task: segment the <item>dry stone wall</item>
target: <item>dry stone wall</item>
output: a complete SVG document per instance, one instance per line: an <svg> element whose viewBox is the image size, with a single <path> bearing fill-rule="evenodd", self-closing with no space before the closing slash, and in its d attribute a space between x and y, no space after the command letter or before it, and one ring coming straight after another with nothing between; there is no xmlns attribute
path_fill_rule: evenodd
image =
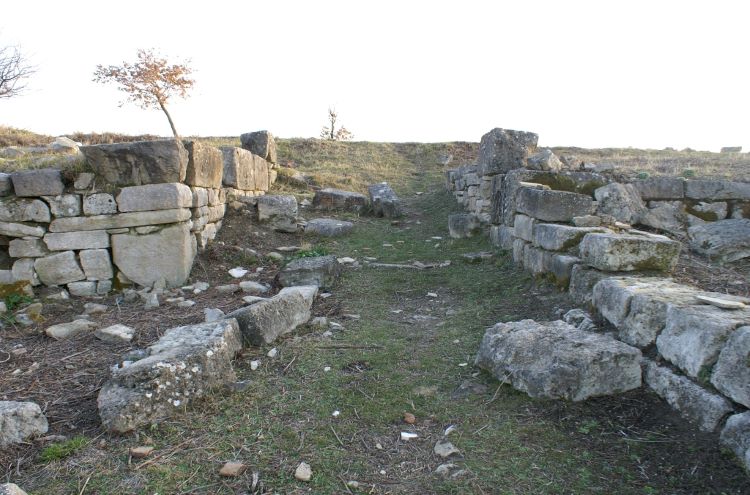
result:
<svg viewBox="0 0 750 495"><path fill-rule="evenodd" d="M183 285L190 273L196 253L214 239L222 224L227 202L263 195L276 180L275 164L242 148L217 148L195 141L162 140L87 146L80 147L89 171L64 177L59 169L29 170L0 175L0 261L6 265L0 271L0 285L26 281L32 285L65 286L72 296L105 295L116 284L170 287ZM265 147L275 149L270 133L264 132Z"/></svg>
<svg viewBox="0 0 750 495"><path fill-rule="evenodd" d="M669 277L677 262L681 249L689 248L722 262L750 256L750 183L676 178L650 178L620 184L609 174L567 169L548 149L537 153L535 134L495 129L481 138L479 162L446 171L447 187L468 213L452 215L448 222L451 237L469 237L488 227L491 244L512 252L513 260L536 275L551 278L585 308L596 311L613 326L619 340L642 351L642 380L682 415L703 431L721 431L721 441L750 469L750 369L750 299L706 292L674 281ZM639 230L632 225L643 225L662 232L665 236Z"/></svg>

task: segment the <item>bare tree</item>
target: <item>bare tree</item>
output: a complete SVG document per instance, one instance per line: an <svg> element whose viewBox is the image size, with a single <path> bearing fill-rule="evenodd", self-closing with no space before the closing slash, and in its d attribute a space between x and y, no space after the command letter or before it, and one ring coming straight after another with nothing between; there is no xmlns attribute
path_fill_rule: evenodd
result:
<svg viewBox="0 0 750 495"><path fill-rule="evenodd" d="M350 140L354 137L352 133L343 126L337 128L336 126L338 118L338 112L333 108L329 106L328 115L329 125L322 128L320 135L321 139L340 141Z"/></svg>
<svg viewBox="0 0 750 495"><path fill-rule="evenodd" d="M167 103L172 96L184 98L188 97L188 90L192 88L194 80L189 77L193 71L185 64L170 64L167 60L156 55L153 50L139 49L137 53L138 60L134 63L124 62L119 66L108 66L98 65L94 75L94 82L106 83L113 82L119 85L118 89L128 94L127 99L120 103L121 107L127 100L145 109L161 109L167 118L175 138L179 136L171 116L167 109Z"/></svg>
<svg viewBox="0 0 750 495"><path fill-rule="evenodd" d="M16 96L24 90L25 86L25 80L36 71L30 66L25 58L18 48L14 46L0 48L0 98L10 98Z"/></svg>

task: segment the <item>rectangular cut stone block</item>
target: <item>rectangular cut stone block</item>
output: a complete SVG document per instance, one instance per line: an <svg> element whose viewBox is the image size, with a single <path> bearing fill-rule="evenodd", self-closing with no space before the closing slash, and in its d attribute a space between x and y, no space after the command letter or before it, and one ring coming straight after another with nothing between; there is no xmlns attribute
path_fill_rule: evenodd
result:
<svg viewBox="0 0 750 495"><path fill-rule="evenodd" d="M515 216L513 229L516 237L528 242L532 242L534 239L534 227L536 223L536 220L525 215L519 214Z"/></svg>
<svg viewBox="0 0 750 495"><path fill-rule="evenodd" d="M32 437L42 435L48 431L48 422L40 407L34 402L0 401L0 423L3 427L0 431L0 448L4 448L10 445L23 442ZM0 495L27 495L16 484L4 484L0 486Z"/></svg>
<svg viewBox="0 0 750 495"><path fill-rule="evenodd" d="M185 222L179 224L166 227L155 233L143 235L129 234L119 234L111 236L113 262L122 273L130 280L142 286L147 287L153 286L156 282L163 280L169 288L182 286L188 278L196 252L196 238L191 234L189 224Z"/></svg>
<svg viewBox="0 0 750 495"><path fill-rule="evenodd" d="M81 297L91 297L97 295L97 282L93 281L79 281L67 284L67 288L69 293L74 296Z"/></svg>
<svg viewBox="0 0 750 495"><path fill-rule="evenodd" d="M524 248L523 267L534 275L541 275L546 272L548 263L546 258L551 254L539 248L534 247L530 244L526 244Z"/></svg>
<svg viewBox="0 0 750 495"><path fill-rule="evenodd" d="M69 217L81 215L82 206L81 196L77 194L62 194L64 195L52 196L45 196L44 199L49 205L51 214L55 217Z"/></svg>
<svg viewBox="0 0 750 495"><path fill-rule="evenodd" d="M12 239L9 244L9 255L13 258L22 258L27 257L29 258L45 256L50 253L42 239Z"/></svg>
<svg viewBox="0 0 750 495"><path fill-rule="evenodd" d="M208 207L207 216L207 223L214 223L222 220L225 214L226 210L226 204Z"/></svg>
<svg viewBox="0 0 750 495"><path fill-rule="evenodd" d="M150 225L156 225L181 222L191 219L191 209L179 209L123 213L115 215L103 215L84 217L58 218L52 221L50 225L50 232L67 232L112 229Z"/></svg>
<svg viewBox="0 0 750 495"><path fill-rule="evenodd" d="M594 210L594 204L591 197L581 194L563 191L547 190L524 187L519 190L516 202L516 211L537 219L550 222L570 222L575 217L591 214Z"/></svg>
<svg viewBox="0 0 750 495"><path fill-rule="evenodd" d="M16 196L21 197L48 196L54 196L62 194L64 189L60 170L56 169L31 169L12 173L11 178L14 190Z"/></svg>
<svg viewBox="0 0 750 495"><path fill-rule="evenodd" d="M44 236L44 241L50 251L60 251L105 248L109 247L109 236L105 230L97 230L95 231L65 232L66 233L49 233Z"/></svg>
<svg viewBox="0 0 750 495"><path fill-rule="evenodd" d="M732 415L727 420L725 426L722 430L720 438L720 442L721 446L731 451L737 456L738 460L745 468L750 473L750 410L742 413Z"/></svg>
<svg viewBox="0 0 750 495"><path fill-rule="evenodd" d="M183 143L188 153L188 162L186 172L185 183L191 186L197 186L211 188L221 188L224 169L222 152L218 148L198 142L192 141L184 141Z"/></svg>
<svg viewBox="0 0 750 495"><path fill-rule="evenodd" d="M313 200L313 206L318 209L331 210L341 209L342 210L360 212L367 204L367 196L360 193L330 188L326 188L316 191Z"/></svg>
<svg viewBox="0 0 750 495"><path fill-rule="evenodd" d="M147 184L181 182L185 181L188 154L181 142L175 139L84 146L80 148L90 166L98 176L102 177L105 183L121 187Z"/></svg>
<svg viewBox="0 0 750 495"><path fill-rule="evenodd" d="M113 269L109 253L107 249L89 249L80 251L79 256L82 267L86 276L87 280L92 281L107 280L113 278Z"/></svg>
<svg viewBox="0 0 750 495"><path fill-rule="evenodd" d="M13 194L13 186L10 174L6 173L0 172L0 197L7 196Z"/></svg>
<svg viewBox="0 0 750 495"><path fill-rule="evenodd" d="M192 206L194 208L202 207L208 205L208 190L205 188L192 186L191 189L193 197Z"/></svg>
<svg viewBox="0 0 750 495"><path fill-rule="evenodd" d="M268 190L269 186L268 179L268 162L246 150L235 147L222 147L221 151L223 154L223 185L242 190Z"/></svg>
<svg viewBox="0 0 750 495"><path fill-rule="evenodd" d="M513 259L515 263L524 264L524 254L526 246L530 244L519 238L516 238L513 243Z"/></svg>
<svg viewBox="0 0 750 495"><path fill-rule="evenodd" d="M726 310L706 305L696 305L683 307L670 306L667 311L666 327L656 339L657 349L662 356L681 369L690 376L695 378L700 377L717 361L719 354L730 335L739 327L750 322L750 309L736 310Z"/></svg>
<svg viewBox="0 0 750 495"><path fill-rule="evenodd" d="M685 377L679 376L667 368L659 366L652 361L644 361L644 378L649 387L665 400L685 418L697 424L701 430L710 432L715 430L724 418L732 412L731 404L724 398L709 392Z"/></svg>
<svg viewBox="0 0 750 495"><path fill-rule="evenodd" d="M47 285L61 285L85 279L85 275L80 266L73 251L67 251L54 254L41 258L36 258L34 265L35 270L43 284Z"/></svg>
<svg viewBox="0 0 750 495"><path fill-rule="evenodd" d="M608 229L596 228L574 227L565 225L553 224L537 223L534 229L533 241L534 245L550 251L564 251L575 248L586 234L591 233L603 233L610 232ZM518 219L519 215L515 217Z"/></svg>
<svg viewBox="0 0 750 495"><path fill-rule="evenodd" d="M607 271L618 271L651 270L668 272L672 271L678 260L681 244L666 237L651 235L647 236L598 233L592 233L585 235L580 245L580 256L583 262L597 269Z"/></svg>
<svg viewBox="0 0 750 495"><path fill-rule="evenodd" d="M685 196L685 180L681 178L658 177L635 181L633 184L643 200L672 200L683 199Z"/></svg>
<svg viewBox="0 0 750 495"><path fill-rule="evenodd" d="M156 210L166 210L191 207L193 202L193 194L189 187L180 183L162 183L158 184L150 184L139 186L126 187L121 190L116 199L119 211L124 212L153 211Z"/></svg>
<svg viewBox="0 0 750 495"><path fill-rule="evenodd" d="M12 278L13 282L20 281L29 281L32 286L36 286L40 284L40 281L34 267L34 259L30 258L22 258L15 261L12 266Z"/></svg>
<svg viewBox="0 0 750 495"><path fill-rule="evenodd" d="M239 328L235 319L224 320L169 329L155 344L146 349L148 356L124 366L114 366L111 378L101 389L97 402L103 426L109 431L123 433L177 414L194 400L203 396L220 387L233 383L237 379L231 363L242 347Z"/></svg>
<svg viewBox="0 0 750 495"><path fill-rule="evenodd" d="M734 331L726 342L712 371L711 382L718 390L736 402L750 408L750 326L744 326Z"/></svg>
<svg viewBox="0 0 750 495"><path fill-rule="evenodd" d="M96 193L94 194L86 195L83 200L83 209L84 215L90 216L101 215L117 214L117 204L114 197L110 194L106 193Z"/></svg>
<svg viewBox="0 0 750 495"><path fill-rule="evenodd" d="M612 273L605 273L582 264L575 264L571 271L571 276L569 284L569 294L578 304L587 305L591 304L592 298L593 288L599 281L612 276Z"/></svg>
<svg viewBox="0 0 750 495"><path fill-rule="evenodd" d="M567 288L568 287L574 266L580 263L582 261L577 257L555 253L551 253L545 258L546 266L546 271L552 275L559 286Z"/></svg>
<svg viewBox="0 0 750 495"><path fill-rule="evenodd" d="M536 398L563 399L578 401L591 397L621 393L641 386L641 351L607 336L577 329L562 321L540 323L530 320L497 324L486 331L475 361L476 365L487 370L498 380L510 382L514 388Z"/></svg>
<svg viewBox="0 0 750 495"><path fill-rule="evenodd" d="M18 223L4 222L0 221L0 235L11 237L42 237L46 230L42 227L22 224Z"/></svg>
<svg viewBox="0 0 750 495"><path fill-rule="evenodd" d="M742 182L736 182L724 180L688 180L685 184L685 197L691 199L698 199L715 201L720 200L750 200L750 183Z"/></svg>
<svg viewBox="0 0 750 495"><path fill-rule="evenodd" d="M502 225L494 225L490 227L490 240L493 245L507 251L512 250L514 238L514 228Z"/></svg>
<svg viewBox="0 0 750 495"><path fill-rule="evenodd" d="M7 222L49 222L51 217L49 208L46 203L38 199L14 198L5 198L0 200L0 221Z"/></svg>
<svg viewBox="0 0 750 495"><path fill-rule="evenodd" d="M528 132L496 128L482 136L479 149L478 162L482 175L492 175L506 172L513 169L524 167L529 156L536 151L538 135Z"/></svg>

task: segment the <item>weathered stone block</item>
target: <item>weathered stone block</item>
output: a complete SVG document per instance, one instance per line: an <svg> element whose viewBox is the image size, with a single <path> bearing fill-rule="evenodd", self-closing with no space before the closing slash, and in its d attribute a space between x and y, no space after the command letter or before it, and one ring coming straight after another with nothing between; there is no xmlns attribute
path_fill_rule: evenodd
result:
<svg viewBox="0 0 750 495"><path fill-rule="evenodd" d="M237 378L230 362L242 348L239 328L235 320L229 319L208 323L171 328L153 345L147 349L148 357L113 368L111 379L102 387L97 400L102 424L107 430L119 433L126 432L176 414L194 400L207 394L214 389L234 382Z"/></svg>
<svg viewBox="0 0 750 495"><path fill-rule="evenodd" d="M750 471L750 410L743 413L730 416L727 420L720 437L720 442L722 446L731 450L737 457L746 470Z"/></svg>
<svg viewBox="0 0 750 495"><path fill-rule="evenodd" d="M197 186L211 188L220 188L222 184L223 173L224 169L222 152L218 148L195 141L185 141L183 142L188 154L188 161L186 170L185 183L191 186Z"/></svg>
<svg viewBox="0 0 750 495"><path fill-rule="evenodd" d="M340 220L325 218L319 218L308 221L305 227L305 233L310 234L314 234L326 237L335 237L348 234L353 228L354 223Z"/></svg>
<svg viewBox="0 0 750 495"><path fill-rule="evenodd" d="M671 272L678 261L681 244L666 237L653 235L626 235L602 233L592 233L585 235L580 245L580 256L583 262L597 269L607 271L619 271L650 270Z"/></svg>
<svg viewBox="0 0 750 495"><path fill-rule="evenodd" d="M0 221L0 235L11 237L42 237L46 230L40 226L34 226L17 223L3 222Z"/></svg>
<svg viewBox="0 0 750 495"><path fill-rule="evenodd" d="M79 256L81 264L88 281L107 280L113 278L113 269L108 249L88 249L80 251Z"/></svg>
<svg viewBox="0 0 750 495"><path fill-rule="evenodd" d="M650 201L649 208L639 219L640 224L648 226L676 235L684 236L686 233L687 223L688 219L684 203L680 201Z"/></svg>
<svg viewBox="0 0 750 495"><path fill-rule="evenodd" d="M372 211L375 216L389 218L400 218L403 214L401 202L395 193L386 182L381 183L368 186L368 192Z"/></svg>
<svg viewBox="0 0 750 495"><path fill-rule="evenodd" d="M143 235L127 234L119 234L111 236L112 254L114 264L130 280L142 286L149 287L163 279L169 288L178 287L184 285L190 273L196 252L196 241L190 230L188 223L181 223L176 225L168 226L155 233Z"/></svg>
<svg viewBox="0 0 750 495"><path fill-rule="evenodd" d="M557 284L562 287L568 287L574 266L575 266L581 262L580 258L573 256L566 255L555 253L550 253L545 257L546 271L550 273L554 278Z"/></svg>
<svg viewBox="0 0 750 495"><path fill-rule="evenodd" d="M0 200L0 221L7 222L49 222L51 218L49 209L46 203L38 199L12 198L4 198Z"/></svg>
<svg viewBox="0 0 750 495"><path fill-rule="evenodd" d="M208 189L205 188L192 186L191 189L193 197L192 206L194 208L198 208L208 206Z"/></svg>
<svg viewBox="0 0 750 495"><path fill-rule="evenodd" d="M481 232L481 224L479 218L473 214L451 214L448 219L449 236L453 238L466 238L475 236Z"/></svg>
<svg viewBox="0 0 750 495"><path fill-rule="evenodd" d="M292 331L309 320L311 315L310 309L317 289L316 285L305 287L288 287L272 298L260 301L235 311L227 315L227 318L236 319L242 334L243 340L246 345L261 345L273 342L279 337Z"/></svg>
<svg viewBox="0 0 750 495"><path fill-rule="evenodd" d="M750 256L750 219L729 219L693 226L688 229L689 245L692 250L722 262L732 262Z"/></svg>
<svg viewBox="0 0 750 495"><path fill-rule="evenodd" d="M8 196L13 194L13 186L10 174L6 173L0 172L0 197Z"/></svg>
<svg viewBox="0 0 750 495"><path fill-rule="evenodd" d="M539 189L528 187L523 187L518 192L516 200L516 211L537 219L550 222L571 222L573 217L588 215L594 211L593 201L590 196L571 192Z"/></svg>
<svg viewBox="0 0 750 495"><path fill-rule="evenodd" d="M547 258L550 253L535 247L527 243L524 248L523 263L524 268L529 271L534 275L543 275L547 270L547 264L548 266Z"/></svg>
<svg viewBox="0 0 750 495"><path fill-rule="evenodd" d="M97 282L93 281L80 281L67 284L67 288L70 295L78 297L91 297L97 295Z"/></svg>
<svg viewBox="0 0 750 495"><path fill-rule="evenodd" d="M519 238L515 238L513 242L512 253L514 262L520 264L524 264L524 256L526 248L530 244Z"/></svg>
<svg viewBox="0 0 750 495"><path fill-rule="evenodd" d="M96 193L94 194L86 195L83 200L83 209L84 215L90 216L99 215L108 215L117 213L117 204L114 197L110 194L106 193Z"/></svg>
<svg viewBox="0 0 750 495"><path fill-rule="evenodd" d="M316 286L322 288L330 288L339 276L341 268L335 256L334 255L304 258L299 258L291 261L282 269L278 276L279 282L283 287L300 286Z"/></svg>
<svg viewBox="0 0 750 495"><path fill-rule="evenodd" d="M31 258L45 256L50 253L45 243L40 239L12 239L9 244L9 255L13 258Z"/></svg>
<svg viewBox="0 0 750 495"><path fill-rule="evenodd" d="M750 200L750 183L742 182L735 182L724 180L689 180L685 182L685 197L690 199L709 200L713 201L720 200Z"/></svg>
<svg viewBox="0 0 750 495"><path fill-rule="evenodd" d="M277 163L277 147L273 135L266 130L265 130L241 134L240 139L243 148L264 159L271 163Z"/></svg>
<svg viewBox="0 0 750 495"><path fill-rule="evenodd" d="M223 185L242 190L267 190L269 186L268 179L268 162L246 150L234 147L220 147L223 157Z"/></svg>
<svg viewBox="0 0 750 495"><path fill-rule="evenodd" d="M750 408L750 326L745 326L735 330L730 336L720 353L711 376L711 383L721 392L736 402Z"/></svg>
<svg viewBox="0 0 750 495"><path fill-rule="evenodd" d="M182 222L191 219L191 210L186 209L180 209L123 213L115 215L103 215L84 217L59 218L52 221L50 225L50 232L67 232L114 229L151 225L157 225ZM2 233L2 223L0 223L0 233Z"/></svg>
<svg viewBox="0 0 750 495"><path fill-rule="evenodd" d="M338 209L357 212L361 211L367 204L367 198L364 194L336 189L330 188L324 188L315 192L312 203L315 208L327 210L334 210Z"/></svg>
<svg viewBox="0 0 750 495"><path fill-rule="evenodd" d="M85 279L85 275L80 266L73 251L66 251L39 258L35 258L34 267L42 283L46 285L61 285Z"/></svg>
<svg viewBox="0 0 750 495"><path fill-rule="evenodd" d="M56 196L62 194L64 187L59 169L34 169L21 171L11 173L11 178L14 190L16 196L21 197L46 196Z"/></svg>
<svg viewBox="0 0 750 495"><path fill-rule="evenodd" d="M130 212L164 210L183 208L188 208L192 206L192 192L189 187L184 184L178 183L161 183L159 184L150 184L139 186L126 187L121 190L116 199L119 211L124 212Z"/></svg>
<svg viewBox="0 0 750 495"><path fill-rule="evenodd" d="M610 215L618 221L630 224L638 223L640 219L646 212L646 207L641 198L639 193L632 184L611 183L595 190L594 195L597 202L597 213L600 215Z"/></svg>
<svg viewBox="0 0 750 495"><path fill-rule="evenodd" d="M44 241L50 251L60 251L89 249L108 248L110 244L109 240L109 236L105 230L91 230L87 231L56 233L47 233L44 237Z"/></svg>
<svg viewBox="0 0 750 495"><path fill-rule="evenodd" d="M644 380L655 392L665 400L685 418L697 424L702 431L713 431L732 410L731 403L719 395L712 394L683 376L677 375L667 368L659 366L651 360L645 360L644 365Z"/></svg>
<svg viewBox="0 0 750 495"><path fill-rule="evenodd" d="M0 401L0 447L6 447L10 445L22 442L31 437L43 434L48 431L48 423L46 418L37 404L30 402L4 401Z"/></svg>
<svg viewBox="0 0 750 495"><path fill-rule="evenodd" d="M566 225L554 224L536 223L533 232L533 239L523 239L533 241L534 245L550 251L565 251L576 248L586 234L591 233L605 233L612 232L605 228L594 228L574 227ZM516 222L523 215L516 215Z"/></svg>
<svg viewBox="0 0 750 495"><path fill-rule="evenodd" d="M164 140L94 145L80 147L81 151L85 156L90 167L109 184L117 186L129 186L160 183L183 182L185 178L188 159L188 154L181 142L176 139L164 139Z"/></svg>
<svg viewBox="0 0 750 495"><path fill-rule="evenodd" d="M13 263L11 272L12 272L13 281L28 281L32 286L36 286L40 284L40 280L34 268L34 258L20 258Z"/></svg>
<svg viewBox="0 0 750 495"><path fill-rule="evenodd" d="M582 264L575 264L571 271L571 276L569 284L569 293L574 300L579 304L584 305L589 305L592 301L593 288L599 281L612 276L614 274L602 272Z"/></svg>
<svg viewBox="0 0 750 495"><path fill-rule="evenodd" d="M534 227L536 223L535 219L522 214L517 214L514 219L514 233L516 237L525 241L530 242L534 241Z"/></svg>
<svg viewBox="0 0 750 495"><path fill-rule="evenodd" d="M480 143L478 162L482 175L492 175L506 172L510 170L526 166L527 159L536 149L538 135L534 133L496 128L482 136Z"/></svg>
<svg viewBox="0 0 750 495"><path fill-rule="evenodd" d="M275 195L266 195L258 198L257 203L259 221L264 222L268 222L274 230L293 233L297 231L297 218L298 208L295 196Z"/></svg>
<svg viewBox="0 0 750 495"><path fill-rule="evenodd" d="M562 321L539 323L532 320L525 320L515 322L499 323L486 331L474 364L487 370L499 380L512 383L513 387L537 398L566 399L576 401L584 400L590 397L621 393L641 386L640 351L608 336L579 330Z"/></svg>
<svg viewBox="0 0 750 495"><path fill-rule="evenodd" d="M546 149L529 157L527 161L527 168L535 170L557 172L563 168L563 164L557 156L549 149Z"/></svg>
<svg viewBox="0 0 750 495"><path fill-rule="evenodd" d="M49 205L50 211L54 217L71 217L80 215L82 210L81 196L77 194L62 194L64 195L52 196L45 196L44 199Z"/></svg>
<svg viewBox="0 0 750 495"><path fill-rule="evenodd" d="M685 180L681 178L676 178L658 177L635 181L633 184L643 200L672 200L683 199L685 196Z"/></svg>
<svg viewBox="0 0 750 495"><path fill-rule="evenodd" d="M513 243L515 235L514 227L510 227L502 225L494 225L490 227L490 238L492 245L504 250L509 251L513 249Z"/></svg>

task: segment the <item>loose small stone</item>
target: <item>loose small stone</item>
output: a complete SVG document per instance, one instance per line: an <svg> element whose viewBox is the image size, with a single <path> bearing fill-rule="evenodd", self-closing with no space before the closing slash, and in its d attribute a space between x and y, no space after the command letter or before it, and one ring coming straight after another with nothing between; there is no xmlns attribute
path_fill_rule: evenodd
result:
<svg viewBox="0 0 750 495"><path fill-rule="evenodd" d="M310 465L302 461L298 466L295 471L295 477L297 480L306 482L311 480L312 474L312 470Z"/></svg>
<svg viewBox="0 0 750 495"><path fill-rule="evenodd" d="M243 463L239 462L226 462L220 470L219 475L223 477L235 477L240 475L245 471L246 467Z"/></svg>
<svg viewBox="0 0 750 495"><path fill-rule="evenodd" d="M252 371L253 371L257 370L260 364L260 361L256 360L254 360L250 362L250 365Z"/></svg>
<svg viewBox="0 0 750 495"><path fill-rule="evenodd" d="M416 422L416 418L414 414L407 412L405 412L403 416L404 422L408 424L413 424Z"/></svg>
<svg viewBox="0 0 750 495"><path fill-rule="evenodd" d="M186 300L177 304L178 307L183 308L187 308L191 307L196 304L195 301L190 300Z"/></svg>
<svg viewBox="0 0 750 495"><path fill-rule="evenodd" d="M129 450L130 456L136 458L144 458L150 455L154 450L154 446L140 446L138 447L134 447Z"/></svg>
<svg viewBox="0 0 750 495"><path fill-rule="evenodd" d="M267 356L270 358L274 358L277 356L278 352L277 348L272 348L272 349L268 351Z"/></svg>

